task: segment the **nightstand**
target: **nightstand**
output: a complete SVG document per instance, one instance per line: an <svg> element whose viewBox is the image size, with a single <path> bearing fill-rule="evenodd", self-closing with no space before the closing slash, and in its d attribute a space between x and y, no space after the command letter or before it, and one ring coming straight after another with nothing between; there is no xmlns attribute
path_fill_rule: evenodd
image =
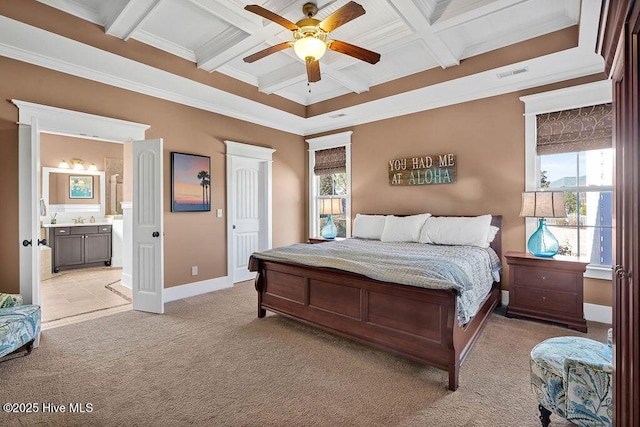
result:
<svg viewBox="0 0 640 427"><path fill-rule="evenodd" d="M589 262L581 262L578 258L559 256L548 258L536 257L528 253L512 252L506 252L505 258L509 267L509 303L506 313L507 317L521 316L554 322L566 325L570 328L583 332L588 332L583 312L583 274Z"/></svg>
<svg viewBox="0 0 640 427"><path fill-rule="evenodd" d="M307 240L309 244L315 244L328 242L344 240L345 238L340 237L332 238L334 239L329 239L322 237L311 237Z"/></svg>

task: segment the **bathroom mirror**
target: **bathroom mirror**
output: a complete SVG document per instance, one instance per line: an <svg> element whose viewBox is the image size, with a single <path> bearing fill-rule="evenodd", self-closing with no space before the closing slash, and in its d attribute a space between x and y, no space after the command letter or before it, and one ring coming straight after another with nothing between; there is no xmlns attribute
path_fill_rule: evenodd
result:
<svg viewBox="0 0 640 427"><path fill-rule="evenodd" d="M48 213L69 213L88 214L104 216L105 210L105 173L101 171L92 171L43 167L42 172L42 197L47 207Z"/></svg>

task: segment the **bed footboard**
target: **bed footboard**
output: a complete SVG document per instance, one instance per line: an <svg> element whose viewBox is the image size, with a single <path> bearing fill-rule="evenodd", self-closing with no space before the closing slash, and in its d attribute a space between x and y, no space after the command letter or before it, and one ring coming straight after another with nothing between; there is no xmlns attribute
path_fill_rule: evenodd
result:
<svg viewBox="0 0 640 427"><path fill-rule="evenodd" d="M264 317L267 310L279 313L339 335L394 353L412 360L449 371L449 389L457 390L460 366L487 319L497 304L498 289L493 290L474 319L462 329L458 324L456 316L456 293L452 290L434 290L376 281L359 275L333 269L308 267L296 264L259 260L255 285L258 295L258 317Z"/></svg>

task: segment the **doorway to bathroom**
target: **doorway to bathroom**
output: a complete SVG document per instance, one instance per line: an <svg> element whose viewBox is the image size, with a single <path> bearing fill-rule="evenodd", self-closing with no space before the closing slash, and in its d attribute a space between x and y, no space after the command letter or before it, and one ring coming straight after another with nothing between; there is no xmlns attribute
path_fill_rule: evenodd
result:
<svg viewBox="0 0 640 427"><path fill-rule="evenodd" d="M121 283L131 287L132 309L157 313L164 312L163 293L164 284L163 245L162 139L143 140L147 125L21 101L11 100L19 109L19 216L20 250L20 291L26 303L41 304L41 247L48 245L43 233L69 249L73 239L58 242L65 233L76 238L80 235L84 242L92 242L75 247L76 258L65 253L63 265L57 265L53 272L76 269L69 265L82 259L83 267L97 267L102 260L100 254L100 244L95 245L96 241L109 241L101 233L111 233L116 224L117 218L109 219L105 218L106 211L101 211L100 217L95 217L95 224L89 219L75 215L76 206L67 207L54 218L43 215L46 204L41 202L41 188L40 140L43 135L63 135L74 138L113 142L130 147L132 195L129 202L121 203L123 210L122 232L123 238ZM85 195L91 185L83 182L81 191L69 189L69 194ZM45 222L58 231L43 231ZM104 267L114 268L113 263L104 261ZM52 263L60 262L52 251ZM74 165L83 160L75 158ZM143 206L144 210L136 210L137 206Z"/></svg>
<svg viewBox="0 0 640 427"><path fill-rule="evenodd" d="M130 188L125 171L125 156L127 165L131 165L131 149L125 144L41 132L40 140L41 191L40 198L41 240L46 240L46 245L40 247L40 267L42 322L43 329L111 314L117 312L131 309L132 295L130 282L126 285L122 283L123 265L123 215L124 189ZM130 194L125 198L131 200Z"/></svg>

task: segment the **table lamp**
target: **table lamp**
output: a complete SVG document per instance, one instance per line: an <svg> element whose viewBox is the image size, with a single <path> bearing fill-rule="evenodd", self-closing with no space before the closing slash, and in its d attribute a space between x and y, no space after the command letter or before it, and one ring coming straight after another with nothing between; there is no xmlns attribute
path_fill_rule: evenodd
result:
<svg viewBox="0 0 640 427"><path fill-rule="evenodd" d="M530 237L527 245L529 252L535 256L542 257L552 257L558 253L559 248L559 244L556 238L547 227L546 222L546 218L567 218L564 199L564 192L556 192L534 191L534 192L522 192L522 204L520 213L520 217L532 217L539 218L539 224L538 228Z"/></svg>
<svg viewBox="0 0 640 427"><path fill-rule="evenodd" d="M337 235L337 228L334 222L333 223L332 215L342 213L342 198L327 198L325 199L320 199L320 215L327 215L327 220L325 224L321 229L321 237L328 239L334 239Z"/></svg>

